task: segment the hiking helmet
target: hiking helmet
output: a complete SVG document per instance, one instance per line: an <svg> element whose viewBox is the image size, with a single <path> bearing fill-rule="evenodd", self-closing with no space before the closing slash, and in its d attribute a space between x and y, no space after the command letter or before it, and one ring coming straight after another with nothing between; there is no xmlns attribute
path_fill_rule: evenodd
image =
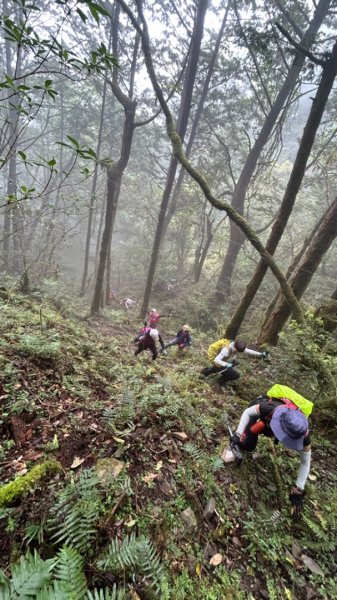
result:
<svg viewBox="0 0 337 600"><path fill-rule="evenodd" d="M246 343L244 341L240 340L235 340L234 345L235 349L239 352L244 352L244 351L246 348Z"/></svg>
<svg viewBox="0 0 337 600"><path fill-rule="evenodd" d="M289 449L298 450L303 450L304 444L304 439L308 431L308 420L301 411L289 408L285 406L280 406L274 410L270 424L270 426L276 438Z"/></svg>

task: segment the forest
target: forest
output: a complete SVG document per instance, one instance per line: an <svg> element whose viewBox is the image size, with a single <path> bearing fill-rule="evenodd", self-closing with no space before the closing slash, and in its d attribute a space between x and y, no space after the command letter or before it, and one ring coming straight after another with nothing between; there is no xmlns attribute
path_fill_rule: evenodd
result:
<svg viewBox="0 0 337 600"><path fill-rule="evenodd" d="M337 600L337 349L337 35L337 0L1 0L0 152L0 599L73 600Z"/></svg>

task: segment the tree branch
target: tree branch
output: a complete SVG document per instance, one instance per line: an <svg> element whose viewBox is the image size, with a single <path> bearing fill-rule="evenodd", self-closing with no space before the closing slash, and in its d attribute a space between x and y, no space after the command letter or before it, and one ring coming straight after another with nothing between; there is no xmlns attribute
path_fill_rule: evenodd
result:
<svg viewBox="0 0 337 600"><path fill-rule="evenodd" d="M310 59L314 63L323 67L326 65L326 60L320 59L318 58L312 53L302 45L294 40L290 34L286 31L280 23L276 22L275 24L276 26L284 37L288 40L291 45L301 52Z"/></svg>

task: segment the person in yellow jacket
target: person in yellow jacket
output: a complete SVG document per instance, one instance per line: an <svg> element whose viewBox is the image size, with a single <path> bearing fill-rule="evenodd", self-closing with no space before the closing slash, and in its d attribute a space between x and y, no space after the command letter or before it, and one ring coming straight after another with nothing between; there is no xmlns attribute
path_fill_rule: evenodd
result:
<svg viewBox="0 0 337 600"><path fill-rule="evenodd" d="M269 352L261 352L253 350L247 347L245 342L241 340L229 341L231 340L222 339L211 345L208 350L208 357L213 363L213 365L202 370L201 374L205 377L207 377L212 374L219 373L221 376L219 383L220 387L224 387L228 381L237 380L240 376L239 372L234 369L235 357L237 353L242 353L251 356L266 358Z"/></svg>

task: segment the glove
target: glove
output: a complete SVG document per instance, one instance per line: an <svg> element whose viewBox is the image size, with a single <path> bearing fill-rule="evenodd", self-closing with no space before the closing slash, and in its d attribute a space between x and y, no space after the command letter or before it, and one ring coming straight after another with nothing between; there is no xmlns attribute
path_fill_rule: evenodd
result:
<svg viewBox="0 0 337 600"><path fill-rule="evenodd" d="M294 487L290 493L289 495L289 499L292 505L292 514L297 517L300 515L303 508L303 504L305 493L304 489L303 491L296 487Z"/></svg>
<svg viewBox="0 0 337 600"><path fill-rule="evenodd" d="M234 364L232 363L227 363L226 366L226 368L233 368Z"/></svg>
<svg viewBox="0 0 337 600"><path fill-rule="evenodd" d="M230 437L230 444L234 446L238 446L240 442L240 435L236 433L235 433L231 436Z"/></svg>
<svg viewBox="0 0 337 600"><path fill-rule="evenodd" d="M265 351L261 352L261 357L263 358L267 358L269 356L269 352L268 351Z"/></svg>

